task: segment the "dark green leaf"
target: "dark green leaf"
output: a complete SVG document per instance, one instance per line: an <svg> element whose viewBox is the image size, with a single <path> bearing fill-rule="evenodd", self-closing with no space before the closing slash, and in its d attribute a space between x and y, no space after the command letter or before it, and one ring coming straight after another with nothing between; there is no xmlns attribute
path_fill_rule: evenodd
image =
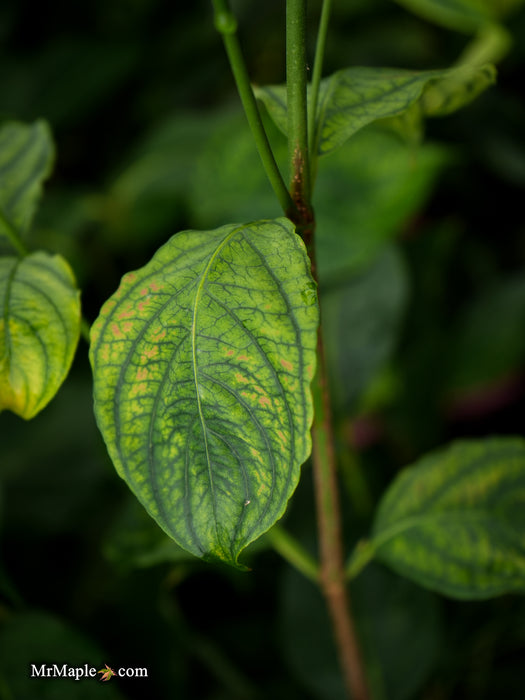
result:
<svg viewBox="0 0 525 700"><path fill-rule="evenodd" d="M389 131L370 127L357 134L343 147L321 162L316 186L317 252L321 283L326 279L331 284L370 263L384 244L401 233L410 220L424 205L438 176L451 156L444 148L431 144L424 144L414 149L408 147Z"/></svg>
<svg viewBox="0 0 525 700"><path fill-rule="evenodd" d="M53 256L43 252L36 252L22 259L11 257L0 258L0 308L3 312L0 322L0 411L8 409L27 419L31 418L44 408L57 392L68 372L72 362L80 334L80 298L71 269L59 255Z"/></svg>
<svg viewBox="0 0 525 700"><path fill-rule="evenodd" d="M521 273L488 288L466 308L459 318L453 333L450 347L449 380L450 389L455 392L477 389L520 372L525 354L525 279Z"/></svg>
<svg viewBox="0 0 525 700"><path fill-rule="evenodd" d="M356 67L340 70L321 82L316 120L316 149L319 155L325 155L340 147L357 131L373 122L403 114L419 101L422 114L446 114L464 105L494 80L494 69L489 66L474 66L457 69L425 71L420 72L388 68L374 68ZM257 90L257 95L264 103L268 111L283 133L287 134L286 86L269 86ZM437 87L426 102L425 93L436 83L442 87L436 93Z"/></svg>
<svg viewBox="0 0 525 700"><path fill-rule="evenodd" d="M287 219L228 226L212 231L187 231L174 236L143 269L125 276L118 291L105 305L92 330L91 360L94 372L96 417L116 468L154 518L178 544L199 557L218 558L236 565L239 553L266 530L282 515L298 480L300 466L309 455L312 408L309 386L315 367L317 315L316 293L304 247Z"/></svg>
<svg viewBox="0 0 525 700"><path fill-rule="evenodd" d="M7 123L0 130L0 235L4 234L5 225L3 219L20 234L25 233L31 224L42 190L43 182L51 172L54 155L53 143L48 125L41 120L31 125L26 125L14 122Z"/></svg>
<svg viewBox="0 0 525 700"><path fill-rule="evenodd" d="M350 276L347 283L328 290L323 296L323 327L326 340L328 363L332 379L332 397L339 406L355 408L357 400L392 352L398 333L401 318L407 301L408 283L406 271L401 257L395 249L389 247L363 272Z"/></svg>
<svg viewBox="0 0 525 700"><path fill-rule="evenodd" d="M425 586L452 597L469 599L486 598L512 591L525 592L525 442L517 438L494 439L458 442L447 448L428 455L399 475L382 499L376 518L370 545L377 558L393 567L398 572Z"/></svg>

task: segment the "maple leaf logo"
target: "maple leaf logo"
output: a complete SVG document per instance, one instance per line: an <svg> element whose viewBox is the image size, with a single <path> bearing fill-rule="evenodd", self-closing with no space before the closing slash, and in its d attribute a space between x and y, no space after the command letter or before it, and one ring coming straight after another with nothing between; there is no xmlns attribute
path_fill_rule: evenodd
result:
<svg viewBox="0 0 525 700"><path fill-rule="evenodd" d="M108 681L112 676L116 675L114 671L106 664L105 665L105 669L102 669L97 673L102 674L100 681Z"/></svg>

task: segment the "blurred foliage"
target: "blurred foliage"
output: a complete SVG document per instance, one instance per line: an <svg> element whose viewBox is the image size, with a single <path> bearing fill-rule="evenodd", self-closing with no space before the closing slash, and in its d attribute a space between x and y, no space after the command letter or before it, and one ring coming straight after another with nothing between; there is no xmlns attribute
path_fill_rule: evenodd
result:
<svg viewBox="0 0 525 700"><path fill-rule="evenodd" d="M401 466L454 437L522 433L525 402L524 288L525 234L521 200L525 179L523 72L525 57L525 13L517 2L505 20L511 44L499 67L498 84L457 115L427 123L423 146L405 145L386 125L370 128L319 165L315 205L319 221L319 256L344 489L346 538L349 545L369 530L373 507ZM51 404L29 424L8 413L0 414L0 700L75 697L64 684L28 685L28 663L38 656L114 666L148 666L149 679L79 683L94 696L219 699L264 698L339 698L341 692L323 607L315 589L263 545L253 553L249 575L206 566L181 554L142 512L115 473L93 421L87 346L81 342L70 377ZM174 231L279 214L243 120L208 1L178 4L155 0L96 0L82 6L7 0L0 6L2 120L49 121L56 144L57 162L27 243L63 255L75 270L87 319L92 321L125 272L143 264ZM440 598L375 565L354 582L354 602L377 700L522 698L525 603L518 595L468 605ZM471 45L473 25L457 32L424 9L444 2L335 1L325 73L354 64L433 70L453 64ZM255 83L278 83L283 81L283 0L261 3L236 1L242 40ZM315 549L311 476L308 463L285 524L309 548ZM310 2L312 51L320 2ZM270 129L280 159L285 158L282 136ZM455 3L455 7L479 9L496 3Z"/></svg>

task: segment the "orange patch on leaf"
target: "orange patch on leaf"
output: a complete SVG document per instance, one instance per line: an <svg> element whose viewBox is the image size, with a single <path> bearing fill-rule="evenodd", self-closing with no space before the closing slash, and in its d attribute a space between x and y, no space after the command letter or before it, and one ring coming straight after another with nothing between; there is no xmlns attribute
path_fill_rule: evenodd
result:
<svg viewBox="0 0 525 700"><path fill-rule="evenodd" d="M131 318L133 317L133 311L132 309L128 309L120 312L117 317L119 320Z"/></svg>
<svg viewBox="0 0 525 700"><path fill-rule="evenodd" d="M111 330L115 338L119 338L119 339L124 337L124 335L121 330L119 326L115 323L111 325Z"/></svg>
<svg viewBox="0 0 525 700"><path fill-rule="evenodd" d="M284 359L281 359L280 362L283 368L286 370L291 372L294 368L293 364Z"/></svg>

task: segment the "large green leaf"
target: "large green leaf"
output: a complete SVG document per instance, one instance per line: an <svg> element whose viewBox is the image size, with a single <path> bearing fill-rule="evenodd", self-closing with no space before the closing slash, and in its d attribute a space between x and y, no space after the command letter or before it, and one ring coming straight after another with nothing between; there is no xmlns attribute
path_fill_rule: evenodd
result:
<svg viewBox="0 0 525 700"><path fill-rule="evenodd" d="M494 81L494 70L490 65L479 66L464 66L460 68L417 72L408 70L385 68L352 67L338 71L321 82L316 120L316 149L319 155L330 153L342 145L356 132L370 123L402 114L419 102L422 115L432 115L445 114L461 107L469 102ZM283 133L287 134L287 109L286 86L281 85L257 88L257 96L262 100L270 114ZM433 87L430 98L425 99L425 93Z"/></svg>
<svg viewBox="0 0 525 700"><path fill-rule="evenodd" d="M402 574L425 586L452 597L482 599L512 591L525 592L525 442L517 438L496 438L484 440L458 442L447 448L428 455L401 473L388 490L381 503L374 524L372 540L361 553L368 547L370 552Z"/></svg>
<svg viewBox="0 0 525 700"><path fill-rule="evenodd" d="M93 327L91 352L97 420L117 470L157 522L183 547L199 557L217 558L236 565L239 553L280 518L299 478L299 467L309 455L312 409L309 385L315 368L316 331L318 319L315 288L303 244L286 219L227 226L209 232L185 231L173 237L143 269L125 276L118 291L103 308Z"/></svg>
<svg viewBox="0 0 525 700"><path fill-rule="evenodd" d="M6 225L12 227L20 234L24 234L31 224L42 189L42 184L51 171L54 154L53 144L48 125L42 121L38 121L31 125L27 125L14 122L5 124L0 130L0 235L4 234Z"/></svg>
<svg viewBox="0 0 525 700"><path fill-rule="evenodd" d="M0 410L9 409L26 419L33 418L53 397L68 373L80 335L80 298L71 269L63 258L42 252L36 252L22 259L11 257L0 258L0 308L2 312L0 319Z"/></svg>

